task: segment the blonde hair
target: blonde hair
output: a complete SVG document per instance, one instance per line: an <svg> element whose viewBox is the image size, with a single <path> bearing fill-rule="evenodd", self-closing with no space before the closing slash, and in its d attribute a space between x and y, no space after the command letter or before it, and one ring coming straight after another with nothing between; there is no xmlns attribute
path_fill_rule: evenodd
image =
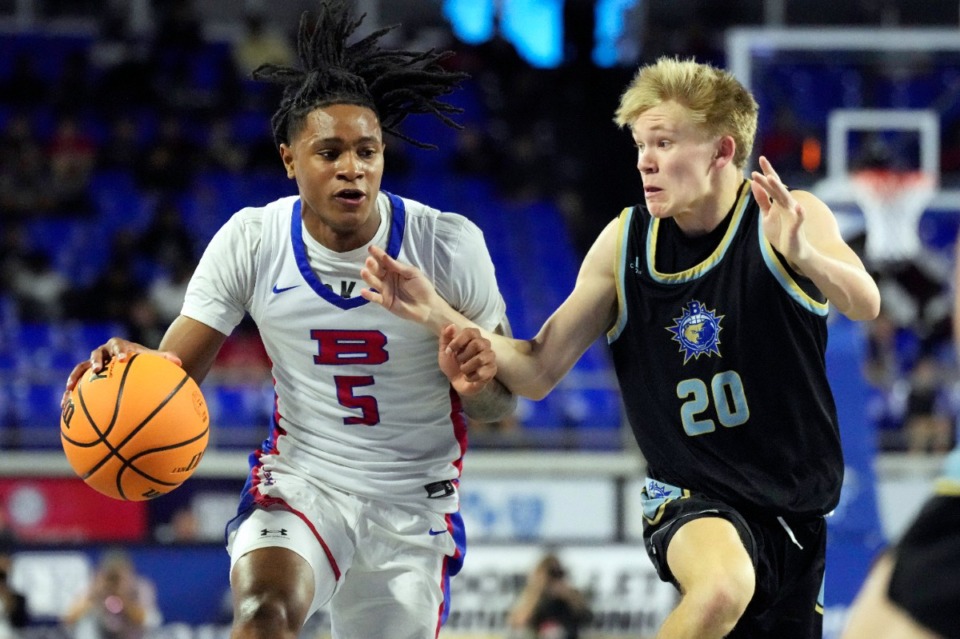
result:
<svg viewBox="0 0 960 639"><path fill-rule="evenodd" d="M758 116L758 104L746 88L730 73L707 64L661 56L654 64L641 67L621 97L614 119L617 126L629 128L642 113L666 101L675 101L687 109L693 122L713 135L730 135L735 140L736 149L733 161L738 168L743 168L751 151L756 133Z"/></svg>

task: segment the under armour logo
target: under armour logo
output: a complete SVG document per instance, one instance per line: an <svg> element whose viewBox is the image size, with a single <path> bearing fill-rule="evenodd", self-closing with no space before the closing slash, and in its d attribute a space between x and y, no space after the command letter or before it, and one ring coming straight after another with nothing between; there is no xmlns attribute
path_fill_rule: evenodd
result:
<svg viewBox="0 0 960 639"><path fill-rule="evenodd" d="M287 530L282 528L278 530L273 530L265 528L260 531L261 537L287 537Z"/></svg>

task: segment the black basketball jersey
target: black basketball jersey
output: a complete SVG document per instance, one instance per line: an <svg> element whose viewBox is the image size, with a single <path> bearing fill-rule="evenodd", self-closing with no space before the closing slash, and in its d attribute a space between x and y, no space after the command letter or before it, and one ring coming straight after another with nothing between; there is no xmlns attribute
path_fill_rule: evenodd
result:
<svg viewBox="0 0 960 639"><path fill-rule="evenodd" d="M789 516L823 515L836 507L844 471L835 405L825 370L827 300L810 281L796 273L763 236L759 208L745 179L724 229L702 255L692 260L674 220L654 219L643 204L622 211L616 261L619 315L608 337L629 421L646 460L651 478L718 498L735 507Z"/></svg>

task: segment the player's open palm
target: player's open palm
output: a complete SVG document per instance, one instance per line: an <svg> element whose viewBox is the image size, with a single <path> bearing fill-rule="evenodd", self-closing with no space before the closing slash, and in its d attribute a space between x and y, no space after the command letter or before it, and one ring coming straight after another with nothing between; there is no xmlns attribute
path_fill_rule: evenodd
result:
<svg viewBox="0 0 960 639"><path fill-rule="evenodd" d="M782 182L770 163L765 157L761 156L758 161L763 172L753 171L752 176L752 188L754 196L761 208L763 232L768 241L792 264L801 264L811 249L803 231L804 209Z"/></svg>
<svg viewBox="0 0 960 639"><path fill-rule="evenodd" d="M395 260L379 247L371 246L365 262L365 268L361 269L361 276L369 288L361 289L361 295L364 299L379 304L399 317L418 322L425 322L429 317L432 299L437 295L431 282L414 266L403 264Z"/></svg>

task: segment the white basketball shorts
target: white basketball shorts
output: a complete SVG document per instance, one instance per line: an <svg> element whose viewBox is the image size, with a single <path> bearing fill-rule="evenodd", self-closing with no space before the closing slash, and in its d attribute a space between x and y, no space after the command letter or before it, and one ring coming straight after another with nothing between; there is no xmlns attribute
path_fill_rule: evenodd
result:
<svg viewBox="0 0 960 639"><path fill-rule="evenodd" d="M445 514L399 506L345 493L286 473L272 471L270 486L259 485L252 510L228 535L228 548L231 558L231 570L239 557L260 547L284 547L302 556L315 571L315 594L309 615L329 603L333 639L435 639L449 609L449 579L459 571L465 549L463 523L458 513Z"/></svg>

